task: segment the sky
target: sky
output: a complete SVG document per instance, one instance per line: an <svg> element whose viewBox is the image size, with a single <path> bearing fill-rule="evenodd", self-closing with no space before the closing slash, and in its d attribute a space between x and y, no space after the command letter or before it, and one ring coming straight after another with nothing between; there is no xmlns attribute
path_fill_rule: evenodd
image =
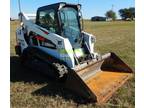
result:
<svg viewBox="0 0 144 108"><path fill-rule="evenodd" d="M84 20L85 19L89 19L94 16L105 16L106 11L111 10L113 6L113 11L115 11L117 15L118 18L120 18L119 13L118 15L118 10L122 8L136 7L135 6L135 0L21 0L21 8L22 12L27 13L36 13L38 7L44 6L47 5L54 3L61 2L73 3L77 3L79 2L82 6L82 11ZM10 14L11 18L18 18L17 15L18 17L19 9L18 4L18 0L10 0L11 4L10 2Z"/></svg>

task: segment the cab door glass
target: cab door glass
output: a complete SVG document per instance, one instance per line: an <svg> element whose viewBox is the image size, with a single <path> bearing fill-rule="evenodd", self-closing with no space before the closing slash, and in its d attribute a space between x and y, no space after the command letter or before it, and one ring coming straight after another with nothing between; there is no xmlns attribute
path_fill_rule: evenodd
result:
<svg viewBox="0 0 144 108"><path fill-rule="evenodd" d="M45 28L51 32L53 33L57 33L58 29L57 20L55 16L55 11L51 9L52 10L48 10L40 11L39 14L39 22L38 20L39 24L37 25L39 25L44 28Z"/></svg>

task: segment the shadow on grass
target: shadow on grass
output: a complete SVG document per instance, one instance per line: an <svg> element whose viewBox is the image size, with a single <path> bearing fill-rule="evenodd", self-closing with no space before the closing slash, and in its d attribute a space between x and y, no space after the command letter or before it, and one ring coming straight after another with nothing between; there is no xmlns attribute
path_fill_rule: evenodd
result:
<svg viewBox="0 0 144 108"><path fill-rule="evenodd" d="M26 82L24 83L28 82L32 82L38 84L40 84L45 83L50 81L52 79L49 79L45 76L39 72L34 70L32 70L32 69L22 65L21 63L20 65L20 61L19 57L15 56L11 56L10 59L10 81L13 82Z"/></svg>
<svg viewBox="0 0 144 108"><path fill-rule="evenodd" d="M41 88L37 90L32 93L34 95L48 96L56 98L58 96L63 98L64 100L69 101L73 101L78 104L82 104L91 103L89 102L83 98L64 88L60 85L56 83L49 83L48 85Z"/></svg>
<svg viewBox="0 0 144 108"><path fill-rule="evenodd" d="M68 90L63 88L62 84L58 83L54 81L52 80L54 79L49 78L43 74L37 71L36 71L24 66L21 64L20 63L19 57L15 56L11 56L10 59L10 81L13 82L18 82L31 83L31 82L36 84L40 84L47 83L47 85L33 92L32 91L32 95L44 96L48 96L55 97L59 96L65 99L66 100L72 100L77 103L80 104L88 103L86 102L87 101L77 95Z"/></svg>

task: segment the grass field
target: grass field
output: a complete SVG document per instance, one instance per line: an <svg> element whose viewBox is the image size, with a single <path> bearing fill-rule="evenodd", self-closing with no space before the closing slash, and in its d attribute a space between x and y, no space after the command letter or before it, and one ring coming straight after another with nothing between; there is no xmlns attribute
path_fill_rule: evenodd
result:
<svg viewBox="0 0 144 108"><path fill-rule="evenodd" d="M102 105L98 105L94 103L84 104L80 104L79 101L81 101L77 96L68 91L64 89L59 87L58 85L54 83L54 84L50 81L44 76L39 73L33 71L24 67L19 64L19 58L15 55L14 48L15 43L16 45L15 38L15 31L18 26L18 22L14 21L10 23L11 27L11 43L10 41L11 46L10 49L11 55L10 59L11 59L10 63L11 67L11 90L10 94L11 102L11 107L14 108L68 108L120 108L134 108L135 99L134 92L135 94L134 78L133 78L120 88L107 103ZM134 43L135 43L134 39L134 22L96 22L86 21L84 22L85 28L84 26L85 31L86 31L95 35L97 40L96 39L95 50L103 54L109 52L114 52L119 56L134 70L134 52L135 54ZM56 89L59 88L58 90Z"/></svg>

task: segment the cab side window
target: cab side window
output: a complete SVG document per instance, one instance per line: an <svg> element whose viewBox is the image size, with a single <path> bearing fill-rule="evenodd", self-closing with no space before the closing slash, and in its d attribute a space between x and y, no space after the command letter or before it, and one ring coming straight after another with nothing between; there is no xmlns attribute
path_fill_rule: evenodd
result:
<svg viewBox="0 0 144 108"><path fill-rule="evenodd" d="M51 9L52 10L48 10L40 11L39 14L38 25L44 28L45 28L51 32L56 33L57 33L58 29L57 20L55 16L55 11Z"/></svg>

